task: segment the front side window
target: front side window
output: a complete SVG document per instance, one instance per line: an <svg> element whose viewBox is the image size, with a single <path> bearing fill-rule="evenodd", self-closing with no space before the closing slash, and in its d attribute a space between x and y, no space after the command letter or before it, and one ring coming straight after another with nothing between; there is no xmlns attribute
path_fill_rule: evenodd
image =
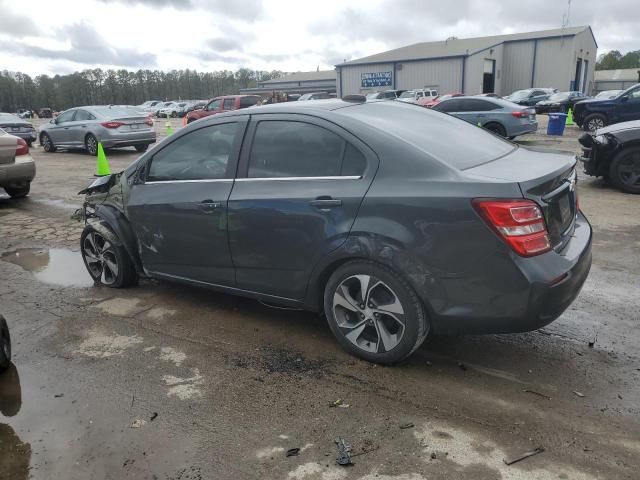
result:
<svg viewBox="0 0 640 480"><path fill-rule="evenodd" d="M488 101L483 100L479 99L466 99L462 100L463 106L461 111L469 112L488 111L501 108L500 107Z"/></svg>
<svg viewBox="0 0 640 480"><path fill-rule="evenodd" d="M637 89L630 91L627 95L627 97L631 100L635 101L639 101L640 99L640 88L637 88Z"/></svg>
<svg viewBox="0 0 640 480"><path fill-rule="evenodd" d="M74 116L76 112L76 110L70 110L72 111L67 111L61 114L57 117L56 123L58 123L58 124L72 121Z"/></svg>
<svg viewBox="0 0 640 480"><path fill-rule="evenodd" d="M219 109L221 104L221 100L219 99L215 100L214 100L207 105L206 110L211 111L213 111Z"/></svg>
<svg viewBox="0 0 640 480"><path fill-rule="evenodd" d="M74 121L83 121L94 120L95 118L93 115L88 112L84 110L78 110L74 119Z"/></svg>
<svg viewBox="0 0 640 480"><path fill-rule="evenodd" d="M238 124L234 122L202 128L185 135L172 142L153 156L148 170L147 181L203 180L225 178L229 159L238 128Z"/></svg>
<svg viewBox="0 0 640 480"><path fill-rule="evenodd" d="M315 177L321 177L347 175L362 175L366 167L366 159L361 152L336 134L322 127L297 121L263 121L257 124L249 161L248 178Z"/></svg>
<svg viewBox="0 0 640 480"><path fill-rule="evenodd" d="M226 110L230 110L234 109L234 99L232 98L226 98L228 99L224 99L223 105L223 109Z"/></svg>
<svg viewBox="0 0 640 480"><path fill-rule="evenodd" d="M455 99L448 99L450 100L443 101L433 107L435 111L436 110L442 112L458 112L463 111L462 108L461 100Z"/></svg>

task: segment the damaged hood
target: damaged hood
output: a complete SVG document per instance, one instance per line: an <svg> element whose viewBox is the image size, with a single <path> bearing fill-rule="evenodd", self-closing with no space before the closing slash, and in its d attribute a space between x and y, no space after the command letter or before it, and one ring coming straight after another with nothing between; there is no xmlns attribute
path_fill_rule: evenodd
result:
<svg viewBox="0 0 640 480"><path fill-rule="evenodd" d="M106 192L114 185L121 174L121 173L112 174L96 178L90 185L78 192L79 195L86 194L90 194L96 192Z"/></svg>

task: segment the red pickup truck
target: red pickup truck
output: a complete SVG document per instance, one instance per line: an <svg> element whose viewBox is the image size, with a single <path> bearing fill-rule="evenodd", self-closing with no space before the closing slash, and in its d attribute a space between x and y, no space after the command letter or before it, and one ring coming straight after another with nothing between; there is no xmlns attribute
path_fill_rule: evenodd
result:
<svg viewBox="0 0 640 480"><path fill-rule="evenodd" d="M204 108L200 110L196 110L192 111L187 114L187 123L215 114L249 107L258 103L261 99L261 97L257 95L229 95L227 96L220 96L210 100Z"/></svg>

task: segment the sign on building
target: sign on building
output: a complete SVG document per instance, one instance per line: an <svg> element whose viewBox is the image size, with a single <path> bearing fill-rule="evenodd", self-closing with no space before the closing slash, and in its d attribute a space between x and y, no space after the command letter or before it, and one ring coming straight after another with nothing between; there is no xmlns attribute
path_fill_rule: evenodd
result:
<svg viewBox="0 0 640 480"><path fill-rule="evenodd" d="M364 73L361 74L361 84L362 88L382 87L391 86L393 80L391 71L386 72Z"/></svg>

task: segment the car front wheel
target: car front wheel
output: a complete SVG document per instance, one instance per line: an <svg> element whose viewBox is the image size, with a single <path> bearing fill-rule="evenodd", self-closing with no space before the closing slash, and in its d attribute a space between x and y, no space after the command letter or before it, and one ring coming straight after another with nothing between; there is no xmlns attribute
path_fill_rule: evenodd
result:
<svg viewBox="0 0 640 480"><path fill-rule="evenodd" d="M135 145L135 148L137 152L142 153L147 151L149 145L147 144L142 144L138 145Z"/></svg>
<svg viewBox="0 0 640 480"><path fill-rule="evenodd" d="M609 177L612 184L621 190L627 193L640 194L640 147L632 147L623 150L616 155L610 165Z"/></svg>
<svg viewBox="0 0 640 480"><path fill-rule="evenodd" d="M117 245L114 240L96 229L91 225L87 225L84 229L81 236L81 251L83 260L88 271L95 283L114 288L122 288L135 284L137 277L134 266L127 252L121 245Z"/></svg>
<svg viewBox="0 0 640 480"><path fill-rule="evenodd" d="M47 133L43 133L40 138L40 142L43 147L44 151L48 153L56 152L56 148L51 139Z"/></svg>
<svg viewBox="0 0 640 480"><path fill-rule="evenodd" d="M340 344L350 353L374 363L391 364L401 361L414 352L424 341L429 331L429 327L424 306L408 282L389 268L374 262L357 260L345 263L332 274L325 288L324 299L324 309L330 327Z"/></svg>
<svg viewBox="0 0 640 480"><path fill-rule="evenodd" d="M584 130L591 132L595 132L597 130L606 126L607 124L607 120L605 116L601 114L591 114L585 118L583 125Z"/></svg>
<svg viewBox="0 0 640 480"><path fill-rule="evenodd" d="M9 368L11 361L11 341L8 326L6 321L4 317L0 314L0 372L7 370Z"/></svg>

